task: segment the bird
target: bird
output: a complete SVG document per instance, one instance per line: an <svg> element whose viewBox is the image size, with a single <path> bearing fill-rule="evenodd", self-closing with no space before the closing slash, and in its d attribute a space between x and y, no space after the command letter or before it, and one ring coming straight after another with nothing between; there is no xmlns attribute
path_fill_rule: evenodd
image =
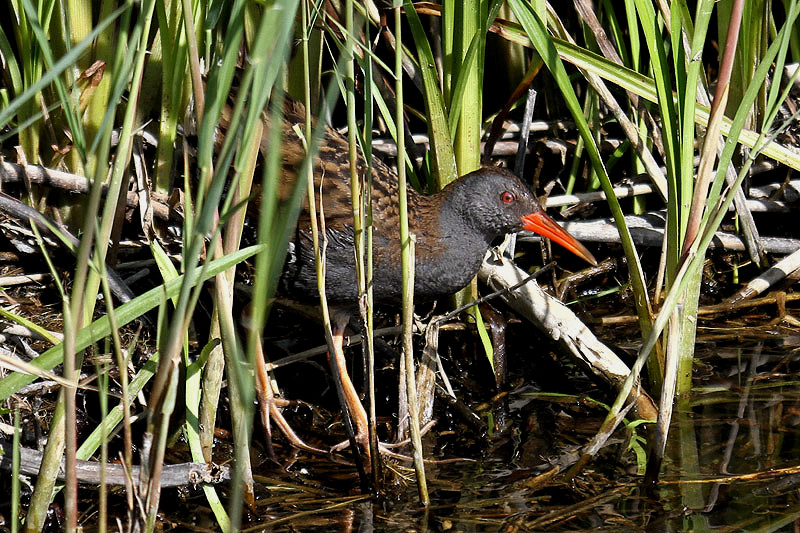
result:
<svg viewBox="0 0 800 533"><path fill-rule="evenodd" d="M435 194L427 195L408 189L408 231L416 236L414 287L414 301L432 301L455 293L467 285L476 275L487 251L493 242L507 234L528 230L553 240L594 266L598 263L586 248L548 216L526 184L511 172L499 167L486 166L460 177ZM325 291L331 314L333 344L329 359L338 369L358 444L368 450L368 424L366 412L346 370L342 346L345 329L351 316L358 313L359 305L354 248L354 236L347 138L327 126L314 167L314 185L317 206L321 201L327 243ZM372 162L373 262L373 298L376 303L397 306L401 303L401 254L397 174L377 157ZM305 205L299 216L279 283L280 291L298 301L319 302L319 297L309 206ZM305 124L303 105L287 98L282 123L281 155L283 195L295 183L297 170L305 156L305 147L296 130ZM369 167L359 151L357 169L363 176ZM269 134L265 132L262 143L268 143ZM262 144L262 150L269 150L268 144Z"/></svg>

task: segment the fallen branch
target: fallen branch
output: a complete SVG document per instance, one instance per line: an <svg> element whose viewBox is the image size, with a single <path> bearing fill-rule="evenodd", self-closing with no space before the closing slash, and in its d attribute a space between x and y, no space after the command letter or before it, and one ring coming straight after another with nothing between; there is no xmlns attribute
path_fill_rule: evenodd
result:
<svg viewBox="0 0 800 533"><path fill-rule="evenodd" d="M201 483L216 484L230 480L230 468L226 465L220 465L200 463L180 463L182 464L164 465L161 480L162 487L170 487L190 485L197 485ZM138 486L139 474L139 466L133 466L130 475L133 479L126 481L127 476L122 464L106 464L90 461L77 461L76 468L77 482L87 484L101 484L101 469L105 468L105 483L112 485L125 486L129 481ZM22 474L34 476L38 475L43 453L37 450L26 448L20 448L20 470ZM0 456L0 469L12 471L12 444L4 441L0 441L0 448L3 452ZM58 480L65 480L65 461L62 457L57 476Z"/></svg>
<svg viewBox="0 0 800 533"><path fill-rule="evenodd" d="M42 185L72 193L81 194L88 194L90 187L89 178L36 165L20 165L0 160L0 180L4 183L22 183L26 180L33 184ZM152 194L150 198L154 216L163 220L173 219L178 221L177 212L171 209L164 198ZM138 193L134 191L127 191L126 202L128 207L134 208L138 206ZM103 186L103 195L107 187Z"/></svg>
<svg viewBox="0 0 800 533"><path fill-rule="evenodd" d="M575 314L560 301L544 292L535 282L529 282L502 297L508 304L559 345L563 352L572 356L585 365L596 375L616 387L622 384L631 371L620 358L594 335ZM527 273L517 267L494 249L489 251L479 271L480 278L490 287L495 290L516 285L528 277ZM638 387L634 387L630 399L635 403L638 417L655 420L657 410L651 398Z"/></svg>

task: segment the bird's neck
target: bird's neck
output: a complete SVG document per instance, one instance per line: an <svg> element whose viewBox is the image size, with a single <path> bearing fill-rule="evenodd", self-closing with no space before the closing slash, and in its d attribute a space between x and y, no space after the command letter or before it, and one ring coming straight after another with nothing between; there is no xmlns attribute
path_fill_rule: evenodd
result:
<svg viewBox="0 0 800 533"><path fill-rule="evenodd" d="M434 195L428 197L420 196L415 199L413 208L415 212L411 232L417 234L416 253L416 297L423 299L433 299L447 294L451 294L464 287L476 275L485 254L492 240L474 228L469 217L462 213L458 206L448 202L449 198Z"/></svg>

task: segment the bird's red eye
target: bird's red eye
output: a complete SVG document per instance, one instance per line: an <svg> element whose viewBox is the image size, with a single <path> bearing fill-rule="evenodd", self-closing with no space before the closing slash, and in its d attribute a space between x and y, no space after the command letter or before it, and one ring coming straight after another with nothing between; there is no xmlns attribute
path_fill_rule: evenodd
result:
<svg viewBox="0 0 800 533"><path fill-rule="evenodd" d="M515 196L512 192L506 191L505 191L501 194L501 198L503 202L509 204L515 201Z"/></svg>

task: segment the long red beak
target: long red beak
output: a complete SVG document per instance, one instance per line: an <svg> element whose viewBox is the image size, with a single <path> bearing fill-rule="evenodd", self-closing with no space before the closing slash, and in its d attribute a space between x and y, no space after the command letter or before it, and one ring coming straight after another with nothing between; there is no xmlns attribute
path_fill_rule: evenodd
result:
<svg viewBox="0 0 800 533"><path fill-rule="evenodd" d="M596 267L598 265L596 260L586 247L561 227L550 217L542 211L521 217L523 222L523 229L529 230L554 241L585 260Z"/></svg>

